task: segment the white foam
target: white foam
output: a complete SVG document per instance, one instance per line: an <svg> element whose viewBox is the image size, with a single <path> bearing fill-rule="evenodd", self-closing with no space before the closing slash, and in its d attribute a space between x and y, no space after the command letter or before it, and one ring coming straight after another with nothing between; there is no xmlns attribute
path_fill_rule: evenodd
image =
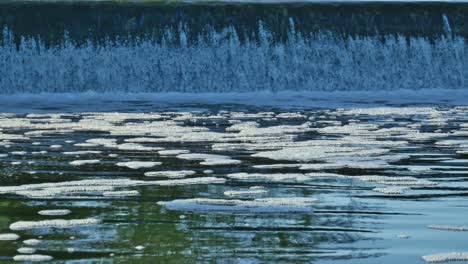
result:
<svg viewBox="0 0 468 264"><path fill-rule="evenodd" d="M252 196L266 194L268 193L268 190L267 190L262 187L251 187L247 190L231 191L225 191L224 194L225 196L230 197L239 197Z"/></svg>
<svg viewBox="0 0 468 264"><path fill-rule="evenodd" d="M25 240L22 242L26 245L31 246L35 246L41 243L41 240L37 239L27 239L29 240Z"/></svg>
<svg viewBox="0 0 468 264"><path fill-rule="evenodd" d="M232 179L244 181L254 181L277 182L304 182L312 179L310 177L303 174L296 173L274 174L247 173L231 173L233 174L228 174L227 177Z"/></svg>
<svg viewBox="0 0 468 264"><path fill-rule="evenodd" d="M69 163L71 165L78 166L85 165L96 164L100 163L100 160L94 159L92 160L75 160Z"/></svg>
<svg viewBox="0 0 468 264"><path fill-rule="evenodd" d="M389 150L376 148L377 149L368 149L353 147L332 146L327 147L323 146L318 146L316 147L302 147L284 148L280 150L272 151L259 152L251 156L255 157L259 157L268 158L274 160L283 160L300 161L305 162L324 159L324 158L350 156L351 157L361 156L368 157L366 156L380 155L385 154Z"/></svg>
<svg viewBox="0 0 468 264"><path fill-rule="evenodd" d="M138 196L139 194L139 192L135 190L130 190L132 191L108 191L103 193L103 196L110 197L119 197L134 196Z"/></svg>
<svg viewBox="0 0 468 264"><path fill-rule="evenodd" d="M431 229L445 230L450 231L468 231L468 226L458 226L440 225L428 225L427 227Z"/></svg>
<svg viewBox="0 0 468 264"><path fill-rule="evenodd" d="M74 219L70 220L58 219L49 220L35 221L21 221L15 222L10 225L10 230L26 230L40 228L70 228L82 226L96 225L100 223L100 220L92 218L85 219Z"/></svg>
<svg viewBox="0 0 468 264"><path fill-rule="evenodd" d="M42 210L37 213L40 215L50 216L67 215L71 213L71 211L67 209L66 209L56 209L52 210Z"/></svg>
<svg viewBox="0 0 468 264"><path fill-rule="evenodd" d="M203 184L210 184L225 183L226 180L222 178L210 177L199 177L201 178L196 178L178 179L170 180L154 181L153 183L157 185L166 186L188 185Z"/></svg>
<svg viewBox="0 0 468 264"><path fill-rule="evenodd" d="M160 162L147 162L137 161L133 161L131 162L120 162L116 164L117 166L126 167L133 169L150 168L163 164Z"/></svg>
<svg viewBox="0 0 468 264"><path fill-rule="evenodd" d="M191 160L204 160L199 164L204 165L210 166L219 165L225 165L240 164L241 162L240 160L236 160L231 158L232 157L222 155L206 154L195 153L192 153L188 154L182 154L175 156L180 159Z"/></svg>
<svg viewBox="0 0 468 264"><path fill-rule="evenodd" d="M294 168L303 166L305 164L269 164L267 165L255 165L252 167L259 169L277 169L290 168ZM309 165L308 163L307 165Z"/></svg>
<svg viewBox="0 0 468 264"><path fill-rule="evenodd" d="M146 172L144 175L148 177L160 177L177 178L181 178L195 174L197 172L190 170L182 170L180 171L162 171Z"/></svg>
<svg viewBox="0 0 468 264"><path fill-rule="evenodd" d="M443 253L430 255L426 255L422 257L423 260L429 263L449 262L456 261L468 261L468 252L451 252L449 253Z"/></svg>
<svg viewBox="0 0 468 264"><path fill-rule="evenodd" d="M22 247L18 249L17 252L21 254L32 254L36 252L36 249L28 247Z"/></svg>
<svg viewBox="0 0 468 264"><path fill-rule="evenodd" d="M30 255L17 255L13 257L13 261L33 262L38 262L49 261L53 259L53 257L48 255L34 254Z"/></svg>
<svg viewBox="0 0 468 264"><path fill-rule="evenodd" d="M188 150L161 150L157 152L159 153L158 154L162 156L175 156L181 154L186 154L191 152Z"/></svg>
<svg viewBox="0 0 468 264"><path fill-rule="evenodd" d="M387 194L403 194L406 189L407 191L407 188L403 187L397 187L391 186L393 187L376 188L373 189L373 191L382 193Z"/></svg>
<svg viewBox="0 0 468 264"><path fill-rule="evenodd" d="M74 151L66 152L62 152L62 154L67 155L79 155L96 154L100 154L103 152L101 151L93 151L90 150L86 151Z"/></svg>
<svg viewBox="0 0 468 264"><path fill-rule="evenodd" d="M287 198L269 198L249 200L238 200L216 199L203 198L185 199L169 201L161 201L157 204L164 206L170 210L183 211L198 211L243 212L270 213L276 213L299 212L309 213L312 212L311 204L317 201L317 199L301 197L300 198L294 197Z"/></svg>
<svg viewBox="0 0 468 264"><path fill-rule="evenodd" d="M3 233L5 234L0 234L0 241L13 241L19 239L20 237L19 235L12 233Z"/></svg>
<svg viewBox="0 0 468 264"><path fill-rule="evenodd" d="M130 151L158 151L164 149L160 147L152 147L144 146L140 144L132 143L125 143L117 145L117 149L121 150Z"/></svg>

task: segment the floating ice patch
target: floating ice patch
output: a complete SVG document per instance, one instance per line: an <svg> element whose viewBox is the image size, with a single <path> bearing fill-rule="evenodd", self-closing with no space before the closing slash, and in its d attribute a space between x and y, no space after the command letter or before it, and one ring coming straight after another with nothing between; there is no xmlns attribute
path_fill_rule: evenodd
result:
<svg viewBox="0 0 468 264"><path fill-rule="evenodd" d="M182 170L180 171L162 171L146 172L144 175L148 177L159 177L178 178L183 178L183 177L192 175L196 173L195 171L187 170Z"/></svg>
<svg viewBox="0 0 468 264"><path fill-rule="evenodd" d="M297 212L308 213L312 212L311 204L317 201L316 199L303 197L299 198L293 197L287 198L269 198L250 200L238 200L216 199L203 198L185 199L170 201L161 201L157 204L164 206L169 210L184 211L208 211L231 212L244 212L267 213L286 213Z"/></svg>
<svg viewBox="0 0 468 264"><path fill-rule="evenodd" d="M146 162L138 161L134 161L132 162L120 162L116 164L117 166L126 167L133 169L150 168L163 164L160 162Z"/></svg>
<svg viewBox="0 0 468 264"><path fill-rule="evenodd" d="M67 209L66 209L58 209L54 210L42 210L37 213L40 215L50 216L67 215L71 213L71 211Z"/></svg>
<svg viewBox="0 0 468 264"><path fill-rule="evenodd" d="M55 149L61 148L64 146L60 145L51 145L50 148Z"/></svg>
<svg viewBox="0 0 468 264"><path fill-rule="evenodd" d="M449 253L443 253L430 255L426 255L422 257L423 260L429 263L449 262L458 261L468 261L468 252L451 252Z"/></svg>
<svg viewBox="0 0 468 264"><path fill-rule="evenodd" d="M468 226L458 226L440 225L428 225L427 227L431 229L445 230L450 231L468 231Z"/></svg>
<svg viewBox="0 0 468 264"><path fill-rule="evenodd" d="M20 237L19 235L12 233L3 233L5 234L0 234L0 241L13 241L19 239Z"/></svg>
<svg viewBox="0 0 468 264"><path fill-rule="evenodd" d="M212 166L215 165L224 165L239 164L242 162L239 160L235 160L228 156L209 154L190 153L192 154L182 154L175 156L180 159L191 160L204 160L199 164L204 165Z"/></svg>
<svg viewBox="0 0 468 264"><path fill-rule="evenodd" d="M69 163L70 165L79 166L83 165L96 164L100 163L100 160L95 159L93 160L75 160Z"/></svg>
<svg viewBox="0 0 468 264"><path fill-rule="evenodd" d="M70 228L82 226L96 225L100 223L100 220L92 218L85 219L76 219L70 220L56 219L52 220L32 221L19 221L11 224L10 227L11 230L26 230L40 228Z"/></svg>
<svg viewBox="0 0 468 264"><path fill-rule="evenodd" d="M33 262L38 262L49 261L53 259L53 257L48 255L34 254L30 255L17 255L13 257L13 261Z"/></svg>

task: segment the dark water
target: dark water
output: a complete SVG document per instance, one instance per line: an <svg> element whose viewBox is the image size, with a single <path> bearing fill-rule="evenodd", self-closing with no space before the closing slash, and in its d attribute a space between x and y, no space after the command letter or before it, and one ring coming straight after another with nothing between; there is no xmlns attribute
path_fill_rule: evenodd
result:
<svg viewBox="0 0 468 264"><path fill-rule="evenodd" d="M9 28L13 32L16 43L21 43L21 37L32 37L44 41L47 46L62 43L65 32L72 41L81 44L91 41L95 43L101 43L107 40L145 38L161 41L166 30L176 32L182 26L186 29L189 41L196 41L202 32L214 30L219 32L228 27L234 27L241 40L259 38L259 23L263 23L266 29L272 32L276 41L287 41L291 18L295 21L295 30L304 35L321 32L330 32L342 38L361 36L375 36L383 38L389 35L393 36L438 38L445 33L443 15L448 17L452 25L452 34L464 37L468 36L468 30L466 24L468 20L468 3L410 3L381 2L361 3L357 2L323 3L298 2L294 3L203 3L151 2L121 3L101 1L91 2L76 1L40 2L4 1L0 6L0 28Z"/></svg>

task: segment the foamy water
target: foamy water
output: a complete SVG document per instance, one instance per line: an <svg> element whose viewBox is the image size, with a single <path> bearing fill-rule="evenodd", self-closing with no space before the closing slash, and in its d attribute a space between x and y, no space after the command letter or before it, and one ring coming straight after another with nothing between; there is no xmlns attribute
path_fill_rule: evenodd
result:
<svg viewBox="0 0 468 264"><path fill-rule="evenodd" d="M461 260L465 258L466 223L464 219L465 197L468 189L465 151L467 147L466 106L396 106L305 109L301 108L236 105L236 110L216 110L230 108L223 105L198 105L198 111L184 110L148 112L84 112L60 113L54 108L51 113L36 114L0 114L0 141L1 195L6 203L1 206L5 222L0 228L3 247L0 252L4 259L23 261L125 261L150 262L156 260L202 260L212 259L254 261L307 260L312 258L321 263L381 263Z"/></svg>

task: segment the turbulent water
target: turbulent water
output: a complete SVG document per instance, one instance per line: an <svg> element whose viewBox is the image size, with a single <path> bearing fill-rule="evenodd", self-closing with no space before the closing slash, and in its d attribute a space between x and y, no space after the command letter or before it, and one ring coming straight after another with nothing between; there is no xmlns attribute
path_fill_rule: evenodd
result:
<svg viewBox="0 0 468 264"><path fill-rule="evenodd" d="M468 55L463 22L465 4L456 6L440 4L426 5L369 4L329 5L305 4L301 10L299 4L263 5L158 5L78 4L0 4L0 25L4 26L0 50L0 94L105 92L109 93L212 92L299 91L378 90L465 89L468 78ZM35 9L40 10L46 22L32 13ZM431 30L422 31L424 22ZM329 20L339 16L342 20ZM378 19L383 11L386 15Z"/></svg>
<svg viewBox="0 0 468 264"><path fill-rule="evenodd" d="M291 19L290 38L285 44L272 41L270 32L260 28L260 40L240 41L234 28L227 28L222 33L208 32L194 44L188 44L183 27L175 34L169 30L161 44L144 39L128 45L123 41L109 42L99 46L89 43L78 46L66 41L60 47L48 48L34 40L24 40L18 50L12 40L8 41L9 32L5 30L6 42L0 49L0 93L4 94L49 92L54 93L95 91L96 92L240 92L296 90L308 91L428 89L464 89L468 81L468 52L464 38L441 37L433 41L422 38L387 37L384 41L374 37L363 37L343 39L324 33L306 36L294 32L294 25Z"/></svg>

